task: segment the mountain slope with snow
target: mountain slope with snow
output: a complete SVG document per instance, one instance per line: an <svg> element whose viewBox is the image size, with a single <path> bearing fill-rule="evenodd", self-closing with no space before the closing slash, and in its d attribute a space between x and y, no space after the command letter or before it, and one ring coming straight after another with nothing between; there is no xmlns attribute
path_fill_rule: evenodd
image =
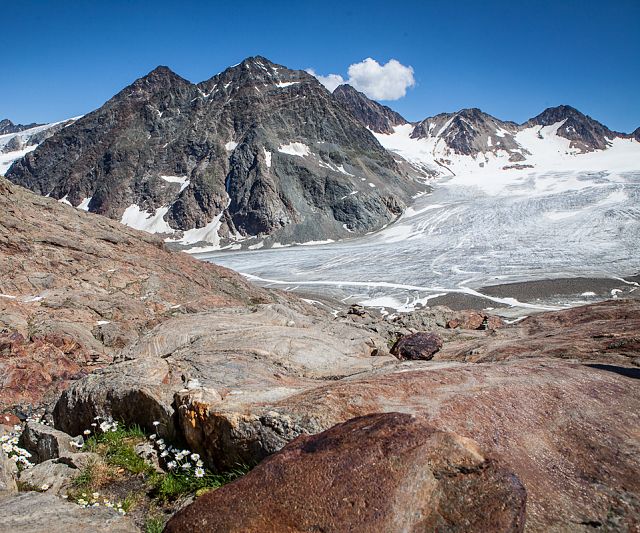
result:
<svg viewBox="0 0 640 533"><path fill-rule="evenodd" d="M192 244L198 237L211 246L262 241L283 243L338 239L379 229L399 216L411 198L425 186L414 180L378 142L314 77L303 71L291 70L260 57L252 57L201 83L194 84L161 66L121 91L101 107L44 142L37 150L12 166L6 177L36 192L67 201L76 206L85 203L89 211L102 214L147 231L166 233L169 240Z"/></svg>
<svg viewBox="0 0 640 533"><path fill-rule="evenodd" d="M76 117L68 120L41 125L36 124L26 125L15 125L7 119L0 121L0 176L3 176L14 162L20 159L30 152L36 149L39 144L65 127L76 121L80 117Z"/></svg>

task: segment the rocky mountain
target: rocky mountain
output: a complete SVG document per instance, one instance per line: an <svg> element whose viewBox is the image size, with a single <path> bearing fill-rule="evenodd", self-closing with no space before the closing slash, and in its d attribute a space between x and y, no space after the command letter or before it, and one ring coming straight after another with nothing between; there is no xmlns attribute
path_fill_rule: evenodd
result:
<svg viewBox="0 0 640 533"><path fill-rule="evenodd" d="M596 150L603 150L611 146L611 141L617 137L625 137L625 135L611 130L599 122L568 105L562 105L555 107L549 108L523 124L522 128L538 126L552 126L560 123L556 130L555 134L571 141L570 147L583 152L590 152Z"/></svg>
<svg viewBox="0 0 640 533"><path fill-rule="evenodd" d="M480 153L495 152L502 150L514 153L514 160L519 160L521 148L515 139L515 135L518 130L518 125L512 122L503 122L487 114L476 108L472 108L453 113L443 113L417 123L411 134L411 139L435 139L443 144L455 154L471 156L475 156Z"/></svg>
<svg viewBox="0 0 640 533"><path fill-rule="evenodd" d="M370 99L363 93L358 91L348 84L342 84L333 91L333 96L345 106L359 122L371 130L378 133L393 133L393 127L407 123L407 121L399 114L388 107L380 104Z"/></svg>
<svg viewBox="0 0 640 533"><path fill-rule="evenodd" d="M42 125L42 124L33 123L26 125L18 124L14 124L11 120L7 119L2 119L0 122L0 135L3 135L12 133L16 133Z"/></svg>
<svg viewBox="0 0 640 533"><path fill-rule="evenodd" d="M388 108L376 103L346 84L337 88L334 92L350 113L375 134L380 143L393 153L410 162L413 166L433 175L451 174L473 171L483 167L499 170L518 170L544 167L544 171L555 168L554 163L569 156L577 156L598 150L603 151L613 147L619 140L630 139L640 140L640 128L631 134L615 132L572 107L564 105L547 109L539 115L521 124L500 120L476 108L465 109L452 113L442 113L418 122L408 122Z"/></svg>
<svg viewBox="0 0 640 533"><path fill-rule="evenodd" d="M188 245L203 241L213 244L246 240L252 237L269 238L271 242L300 242L344 237L377 229L400 215L410 196L421 188L378 142L312 75L277 65L261 57L252 57L202 83L193 84L161 66L121 91L101 107L45 141L36 150L10 167L7 178L36 192L58 198L151 232L166 233Z"/></svg>

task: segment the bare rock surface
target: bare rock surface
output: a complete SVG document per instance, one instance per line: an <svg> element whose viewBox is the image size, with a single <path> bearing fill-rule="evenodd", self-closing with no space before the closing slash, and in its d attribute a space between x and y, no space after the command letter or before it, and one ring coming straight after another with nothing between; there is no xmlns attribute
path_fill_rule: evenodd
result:
<svg viewBox="0 0 640 533"><path fill-rule="evenodd" d="M20 482L23 487L29 487L34 490L46 489L48 493L59 495L65 494L72 485L74 478L80 474L80 471L54 459L50 459L24 471L20 475Z"/></svg>
<svg viewBox="0 0 640 533"><path fill-rule="evenodd" d="M17 472L17 467L15 462L8 457L2 449L0 449L0 500L17 492L17 486L16 482Z"/></svg>
<svg viewBox="0 0 640 533"><path fill-rule="evenodd" d="M0 531L15 533L67 533L71 531L75 533L138 533L139 529L132 524L127 517L120 516L114 511L105 507L89 508L83 508L51 494L34 492L27 492L0 500Z"/></svg>
<svg viewBox="0 0 640 533"><path fill-rule="evenodd" d="M514 472L528 491L527 528L533 531L588 531L593 523L612 529L639 527L640 505L640 439L640 391L635 386L633 369L615 362L632 362L633 343L606 350L612 339L600 336L615 330L632 343L637 304L631 301L617 301L534 317L494 331L447 329L447 313L437 319L442 325L438 332L448 332L444 346L431 361L397 361L389 356L371 357L379 348L367 316L356 314L350 326L343 318L330 325L324 318L306 319L276 305L257 306L256 311L231 309L199 314L175 319L157 327L123 353L123 360L78 382L63 395L55 410L56 424L73 433L99 413L148 426L154 420L161 421L160 429L177 434L212 467L231 468L240 463L256 463L302 435L318 433L358 415L399 411L424 417L436 428L475 440L484 449L495 451L508 469ZM485 363L474 363L470 348L499 355ZM418 323L429 323L426 311Z"/></svg>
<svg viewBox="0 0 640 533"><path fill-rule="evenodd" d="M609 363L616 365L630 365L639 363L640 349L640 299L624 300L606 300L605 302L558 311L536 314L508 327L502 327L486 335L464 338L458 337L457 341L447 344L434 356L436 360L459 360L471 362L487 362L530 357L547 357Z"/></svg>
<svg viewBox="0 0 640 533"><path fill-rule="evenodd" d="M0 412L13 406L26 407L54 399L68 383L112 361L115 354L136 340L142 334L175 315L223 307L287 300L287 296L254 287L232 271L193 259L185 254L167 252L160 240L148 234L131 229L106 218L86 213L48 198L38 196L0 178L0 337ZM306 304L291 302L292 307L304 308Z"/></svg>
<svg viewBox="0 0 640 533"><path fill-rule="evenodd" d="M238 532L329 531L339 532L464 531L512 532L524 530L526 491L514 473L501 467L500 462L486 456L477 444L470 439L438 430L420 418L398 413L371 415L350 420L317 435L300 437L266 460L245 477L216 491L207 493L172 518L164 531Z"/></svg>
<svg viewBox="0 0 640 533"><path fill-rule="evenodd" d="M96 416L109 416L131 423L135 422L151 430L153 421L161 422L158 432L164 436L174 436L174 394L182 390L181 398L206 398L248 405L272 402L323 383L396 363L396 359L389 355L383 338L371 332L335 322L325 317L309 317L280 304L268 304L247 308L232 308L174 318L159 326L123 352L122 361L104 369L78 382L63 394L54 411L56 426L71 434L81 433ZM286 443L288 439L278 441L278 446L268 448L270 454Z"/></svg>

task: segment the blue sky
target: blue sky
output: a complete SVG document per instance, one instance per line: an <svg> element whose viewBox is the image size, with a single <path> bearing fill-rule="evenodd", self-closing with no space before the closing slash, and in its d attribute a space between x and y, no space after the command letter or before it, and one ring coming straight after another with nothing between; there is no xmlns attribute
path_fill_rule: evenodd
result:
<svg viewBox="0 0 640 533"><path fill-rule="evenodd" d="M465 107L477 107L501 119L522 122L548 107L567 102L616 130L631 131L640 125L640 0L596 1L433 1L355 2L326 0L322 2L289 2L274 0L234 2L162 1L70 1L0 0L3 32L0 91L0 116L19 122L47 122L85 113L99 106L119 90L161 63L193 82L201 81L250 55L261 55L292 68L313 68L319 75L338 74L346 79L348 66L370 57L385 65L391 58L413 68L415 83L401 99L383 102L412 120Z"/></svg>

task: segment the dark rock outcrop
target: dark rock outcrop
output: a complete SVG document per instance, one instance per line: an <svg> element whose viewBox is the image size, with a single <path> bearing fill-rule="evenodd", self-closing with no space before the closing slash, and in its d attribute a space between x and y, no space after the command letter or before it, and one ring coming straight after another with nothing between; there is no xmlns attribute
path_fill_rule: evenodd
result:
<svg viewBox="0 0 640 533"><path fill-rule="evenodd" d="M347 421L317 435L300 437L236 482L204 495L172 518L165 529L167 533L188 531L213 532L259 531L263 533L290 531L331 531L336 532L471 531L514 532L523 531L525 519L526 491L514 473L502 467L500 461L487 457L477 444L469 439L436 429L420 418L398 413L371 415Z"/></svg>
<svg viewBox="0 0 640 533"><path fill-rule="evenodd" d="M560 122L564 122L557 130L556 134L571 141L570 146L582 152L590 152L596 150L603 150L610 146L610 141L616 137L620 137L625 135L613 131L597 121L568 105L563 105L546 109L540 114L523 124L523 127L540 126L549 126Z"/></svg>
<svg viewBox="0 0 640 533"><path fill-rule="evenodd" d="M394 345L390 353L402 360L429 360L433 358L434 354L442 348L443 342L441 338L435 333L428 333L420 332L401 337Z"/></svg>
<svg viewBox="0 0 640 533"><path fill-rule="evenodd" d="M387 134L395 132L392 127L408 123L401 115L390 108L370 99L365 95L348 84L342 84L334 90L333 95L359 122L374 132Z"/></svg>
<svg viewBox="0 0 640 533"><path fill-rule="evenodd" d="M419 139L428 138L441 138L453 153L471 156L475 156L480 153L493 152L504 150L510 152L515 162L525 153L515 139L518 128L517 124L510 122L503 122L487 114L476 108L472 108L453 113L443 113L417 123L410 137Z"/></svg>
<svg viewBox="0 0 640 533"><path fill-rule="evenodd" d="M199 229L211 224L210 243L218 233L222 239L272 236L272 242L297 242L343 237L374 230L395 219L419 187L377 141L314 77L302 71L291 70L254 56L200 84L193 84L162 66L131 84L98 109L52 137L10 168L6 177L39 193L59 199L65 197L75 206L90 197L89 211L120 219L127 208L135 203L143 213L159 213L172 230Z"/></svg>

